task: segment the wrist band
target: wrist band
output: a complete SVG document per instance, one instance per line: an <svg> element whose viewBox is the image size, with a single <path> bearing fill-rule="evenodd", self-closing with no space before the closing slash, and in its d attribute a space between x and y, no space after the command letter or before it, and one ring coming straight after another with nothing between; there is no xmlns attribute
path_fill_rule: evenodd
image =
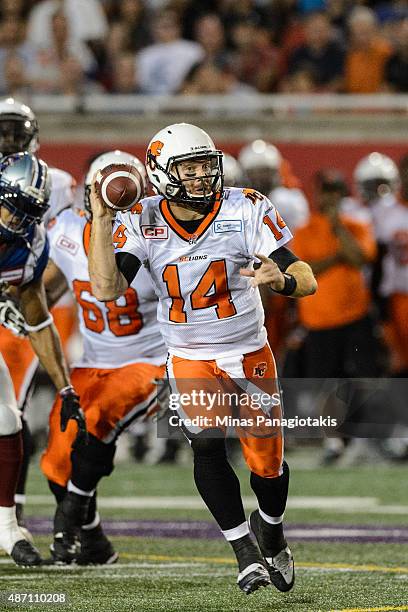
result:
<svg viewBox="0 0 408 612"><path fill-rule="evenodd" d="M31 326L27 324L25 324L25 328L27 332L32 333L37 332L53 324L53 318L51 314L50 313L48 317L46 320L39 324L34 326Z"/></svg>
<svg viewBox="0 0 408 612"><path fill-rule="evenodd" d="M285 281L284 287L279 291L273 289L273 291L279 294L286 296L291 296L295 291L297 287L297 282L294 276L288 273L283 273L283 274Z"/></svg>
<svg viewBox="0 0 408 612"><path fill-rule="evenodd" d="M62 397L72 392L74 393L75 392L73 386L71 385L67 385L59 391L59 395Z"/></svg>

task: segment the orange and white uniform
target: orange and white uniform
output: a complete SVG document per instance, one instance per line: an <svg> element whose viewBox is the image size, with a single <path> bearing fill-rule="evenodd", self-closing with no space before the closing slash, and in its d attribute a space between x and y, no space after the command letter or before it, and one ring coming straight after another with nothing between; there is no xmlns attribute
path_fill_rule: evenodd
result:
<svg viewBox="0 0 408 612"><path fill-rule="evenodd" d="M382 279L379 292L384 296L390 298L390 308L393 345L397 352L401 369L408 369L408 204L396 202L394 206L389 209L387 215L383 217L381 226L379 230L379 240L387 245L387 252L383 260Z"/></svg>
<svg viewBox="0 0 408 612"><path fill-rule="evenodd" d="M148 415L156 408L157 387L153 380L162 377L166 351L156 318L157 300L147 271L142 271L122 297L115 301L99 302L92 294L88 268L88 253L91 229L91 224L83 213L75 209L67 209L57 216L48 232L50 243L50 257L64 275L76 301L78 311L79 327L83 342L83 354L71 373L71 381L81 399L81 406L85 413L88 431L103 442L111 443L127 425L136 418ZM59 423L61 402L58 397L53 407L50 417L50 433L48 446L42 458L41 467L47 478L65 486L70 476L70 453L76 430L75 424L69 424L65 434L60 431Z"/></svg>
<svg viewBox="0 0 408 612"><path fill-rule="evenodd" d="M8 367L14 387L19 409L24 408L29 392L32 387L33 378L38 366L39 361L32 348L29 340L25 338L19 338L15 336L7 329L0 325L0 350ZM71 206L73 199L73 190L75 186L75 180L68 172L55 168L49 168L49 175L51 179L51 194L49 202L49 206L44 219L46 226L47 220L55 216L64 208ZM64 296L52 311L55 323L60 334L61 340L64 348L75 328L73 316L73 303L70 297Z"/></svg>
<svg viewBox="0 0 408 612"><path fill-rule="evenodd" d="M137 212L118 213L112 238L117 252L133 254L148 267L159 299L158 319L163 336L169 350L168 372L173 390L179 393L191 391L200 378L209 381L234 381L239 388L248 387L247 379L259 380L259 388L276 383L276 371L274 359L267 343L263 309L258 289L252 287L248 279L239 274L240 269L252 267L256 253L268 255L288 242L292 236L273 204L265 196L251 189L227 188L193 234L189 234L172 215L168 201L159 195L143 199ZM282 441L280 432L272 438L240 437L245 458L251 470L263 476L275 477L280 473L282 462ZM188 406L183 409L188 414L194 414L194 406ZM195 434L206 428L201 426L188 430Z"/></svg>

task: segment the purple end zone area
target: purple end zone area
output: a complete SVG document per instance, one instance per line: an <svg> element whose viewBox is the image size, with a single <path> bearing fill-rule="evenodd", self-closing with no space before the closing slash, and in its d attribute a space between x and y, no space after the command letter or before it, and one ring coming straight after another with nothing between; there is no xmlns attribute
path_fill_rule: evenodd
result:
<svg viewBox="0 0 408 612"><path fill-rule="evenodd" d="M338 541L356 543L372 542L383 543L408 543L408 526L347 525L343 524L285 524L285 534L291 541ZM207 521L183 521L143 520L118 520L108 519L103 521L103 525L107 534L120 536L168 538L214 539L222 537L220 532L215 523ZM27 521L27 527L34 534L48 535L52 533L52 520L45 518L29 517Z"/></svg>

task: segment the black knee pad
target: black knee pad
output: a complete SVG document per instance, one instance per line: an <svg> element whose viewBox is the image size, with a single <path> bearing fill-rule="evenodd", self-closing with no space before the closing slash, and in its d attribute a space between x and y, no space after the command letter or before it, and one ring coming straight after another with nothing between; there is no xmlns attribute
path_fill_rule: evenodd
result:
<svg viewBox="0 0 408 612"><path fill-rule="evenodd" d="M113 470L113 461L116 449L116 444L105 444L90 433L88 444L80 443L71 451L72 473L71 480L75 485L84 490L91 490L95 488L100 479L104 476L109 476Z"/></svg>

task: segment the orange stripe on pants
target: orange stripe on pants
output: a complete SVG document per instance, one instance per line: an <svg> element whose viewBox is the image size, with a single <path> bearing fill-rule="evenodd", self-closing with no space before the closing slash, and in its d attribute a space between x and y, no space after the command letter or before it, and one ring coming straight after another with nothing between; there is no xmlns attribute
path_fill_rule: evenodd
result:
<svg viewBox="0 0 408 612"><path fill-rule="evenodd" d="M112 431L136 406L143 405L157 389L152 380L163 377L164 367L145 363L138 363L115 369L103 369L81 368L74 369L71 373L71 381L80 398L80 403L85 415L88 432L103 441ZM49 417L49 435L47 448L41 457L41 468L47 479L65 487L71 475L71 447L76 435L77 427L75 422L70 421L65 432L60 431L60 421L61 399L57 397Z"/></svg>

